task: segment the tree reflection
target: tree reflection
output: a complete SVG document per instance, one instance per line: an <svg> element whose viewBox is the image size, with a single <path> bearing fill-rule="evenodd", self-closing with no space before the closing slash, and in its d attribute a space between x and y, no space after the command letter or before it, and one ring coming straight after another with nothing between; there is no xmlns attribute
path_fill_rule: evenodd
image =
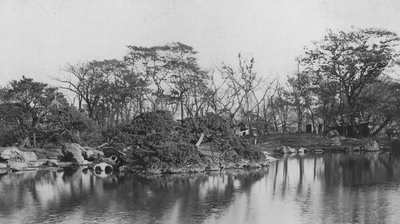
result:
<svg viewBox="0 0 400 224"><path fill-rule="evenodd" d="M269 169L250 172L244 171L229 171L209 173L189 174L159 175L148 176L123 173L98 177L88 170L82 169L58 172L44 171L13 173L0 176L0 223L10 223L15 219L20 219L20 223L65 222L79 222L96 223L100 222L117 223L188 223L248 221L250 223L262 223L270 218L279 217L270 223L278 222L283 220L290 224L293 220L306 223L365 223L390 222L399 216L396 210L400 205L400 197L397 193L400 185L400 155L372 153L362 154L322 154L288 155L270 165Z"/></svg>
<svg viewBox="0 0 400 224"><path fill-rule="evenodd" d="M376 184L391 181L400 181L400 162L399 157L390 154L374 153L366 153L364 154L347 155L343 154L328 154L324 155L324 161L326 169L324 170L325 179L327 184L335 184L340 183L356 185L359 184Z"/></svg>
<svg viewBox="0 0 400 224"><path fill-rule="evenodd" d="M8 216L10 221L19 209L33 208L31 214L24 214L28 216L34 216L34 222L45 222L49 216L59 216L75 213L78 208L83 217L90 217L97 216L105 218L109 214L118 212L131 213L128 218L136 219L142 217L150 222L163 219L173 208L177 209L177 218L181 221L202 220L206 217L219 211L223 211L234 199L236 192L247 192L254 183L264 177L266 171L249 172L241 171L204 174L181 174L157 176L143 176L130 174L109 176L109 178L99 178L84 170L80 170L58 172L42 171L32 172L28 174L10 174L2 176L0 180L0 193L4 195L0 203L2 209L0 219Z"/></svg>
<svg viewBox="0 0 400 224"><path fill-rule="evenodd" d="M286 206L291 206L290 197L296 203L296 207L300 209L302 216L310 218L312 216L315 222L327 223L345 223L386 222L389 218L387 217L393 217L393 207L388 206L392 203L390 192L395 191L399 188L400 182L400 157L397 155L378 153L346 154L327 154L317 155L313 154L303 155L295 155L285 156L279 161L269 168L274 175L270 178L273 182L272 195L281 195L281 200L286 202ZM283 185L278 187L276 183L280 183ZM278 200L278 198L273 198L273 200Z"/></svg>

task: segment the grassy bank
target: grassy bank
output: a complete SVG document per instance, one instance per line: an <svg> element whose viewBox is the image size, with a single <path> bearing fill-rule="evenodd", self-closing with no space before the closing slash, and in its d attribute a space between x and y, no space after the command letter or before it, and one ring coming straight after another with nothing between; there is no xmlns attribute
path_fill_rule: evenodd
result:
<svg viewBox="0 0 400 224"><path fill-rule="evenodd" d="M241 137L250 144L248 145L259 150L269 152L267 153L272 154L274 149L280 146L287 146L297 148L303 147L312 150L318 149L327 150L337 147L333 143L332 139L326 137L322 135L308 133L294 134L288 134L276 133L254 137L247 136ZM342 147L352 147L363 144L371 138L362 138L358 139L352 138L345 138L341 140L342 144ZM379 145L386 148L391 146L391 143L385 138L378 138L372 138L377 141Z"/></svg>

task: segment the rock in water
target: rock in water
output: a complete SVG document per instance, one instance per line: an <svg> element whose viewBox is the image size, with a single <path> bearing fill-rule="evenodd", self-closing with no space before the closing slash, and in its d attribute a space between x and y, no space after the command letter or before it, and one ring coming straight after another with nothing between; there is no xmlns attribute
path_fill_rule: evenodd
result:
<svg viewBox="0 0 400 224"><path fill-rule="evenodd" d="M298 153L301 154L308 152L308 149L302 147L298 149Z"/></svg>
<svg viewBox="0 0 400 224"><path fill-rule="evenodd" d="M284 145L284 148L283 153L286 154L293 153L297 153L297 150L294 148L287 146L285 147Z"/></svg>
<svg viewBox="0 0 400 224"><path fill-rule="evenodd" d="M64 156L64 160L68 162L72 162L80 164L86 164L86 162L82 154L83 149L84 151L83 147L76 143L64 143L62 148L61 149L62 152Z"/></svg>
<svg viewBox="0 0 400 224"><path fill-rule="evenodd" d="M368 152L375 151L380 151L379 145L375 140L371 140L363 146L364 150Z"/></svg>
<svg viewBox="0 0 400 224"><path fill-rule="evenodd" d="M274 151L277 153L284 154L297 153L297 150L291 147L283 146L279 146L281 147L277 147Z"/></svg>

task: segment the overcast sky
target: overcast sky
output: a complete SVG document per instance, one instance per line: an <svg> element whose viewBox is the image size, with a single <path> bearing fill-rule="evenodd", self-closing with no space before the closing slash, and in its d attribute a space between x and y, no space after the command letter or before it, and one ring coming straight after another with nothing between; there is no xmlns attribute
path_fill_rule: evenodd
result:
<svg viewBox="0 0 400 224"><path fill-rule="evenodd" d="M108 0L58 0L37 1L31 0L0 0L0 86L4 86L13 79L18 80L24 75L35 80L56 85L56 81L51 81L48 77L60 77L66 74L60 69L67 64L74 64L93 60L120 59L127 53L127 45L143 46L147 47L166 44L172 42L180 42L193 47L199 52L198 57L201 67L207 69L222 62L235 65L238 52L245 56L255 58L257 72L262 75L287 75L296 69L295 58L303 54L305 45L310 45L311 41L321 39L327 29L338 30L350 30L352 26L356 28L385 28L400 35L400 1L396 0L262 0L258 1L212 0Z"/></svg>

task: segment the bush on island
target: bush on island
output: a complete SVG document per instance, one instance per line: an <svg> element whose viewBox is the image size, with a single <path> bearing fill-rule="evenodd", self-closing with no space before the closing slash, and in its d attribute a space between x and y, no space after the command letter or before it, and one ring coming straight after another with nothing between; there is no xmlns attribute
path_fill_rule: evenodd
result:
<svg viewBox="0 0 400 224"><path fill-rule="evenodd" d="M208 143L212 145L211 150L220 155L220 159L226 160L232 162L236 162L242 159L256 160L264 158L262 153L251 149L245 149L239 138L233 132L228 122L216 114L210 113L203 117L188 117L179 123L174 120L172 114L166 111L156 111L143 113L134 118L130 124L111 129L104 133L106 137L112 140L114 146L121 149L126 149L128 163L136 165L144 169L163 169L161 168L177 165L191 165L205 163L208 161L200 152L195 145L203 133L204 136L203 143Z"/></svg>

